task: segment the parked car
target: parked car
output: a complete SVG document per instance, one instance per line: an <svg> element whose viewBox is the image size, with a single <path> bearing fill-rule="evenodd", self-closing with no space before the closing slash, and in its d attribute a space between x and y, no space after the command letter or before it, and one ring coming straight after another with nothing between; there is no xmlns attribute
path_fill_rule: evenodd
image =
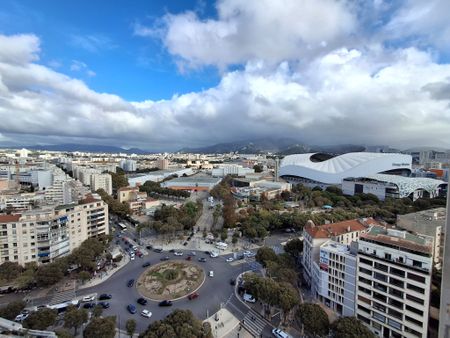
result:
<svg viewBox="0 0 450 338"><path fill-rule="evenodd" d="M152 312L148 311L150 310L143 309L145 310L142 310L141 314L143 317L150 318L152 316Z"/></svg>
<svg viewBox="0 0 450 338"><path fill-rule="evenodd" d="M152 264L149 262L147 262L143 264L142 267L145 268L150 266Z"/></svg>
<svg viewBox="0 0 450 338"><path fill-rule="evenodd" d="M189 300L193 300L199 297L199 294L197 293L193 293L189 295L188 298Z"/></svg>
<svg viewBox="0 0 450 338"><path fill-rule="evenodd" d="M251 294L245 293L244 292L243 299L246 302L255 303L256 301L256 300Z"/></svg>
<svg viewBox="0 0 450 338"><path fill-rule="evenodd" d="M211 258L215 258L218 257L218 254L215 252L211 252L210 255Z"/></svg>
<svg viewBox="0 0 450 338"><path fill-rule="evenodd" d="M168 256L164 256L166 257L161 257L160 260L162 261L166 261L170 259Z"/></svg>
<svg viewBox="0 0 450 338"><path fill-rule="evenodd" d="M192 251L192 252L187 255L193 256L196 256L196 252L194 251Z"/></svg>
<svg viewBox="0 0 450 338"><path fill-rule="evenodd" d="M173 305L172 301L168 300L164 300L162 301L157 305L162 306L171 306Z"/></svg>
<svg viewBox="0 0 450 338"><path fill-rule="evenodd" d="M183 256L183 252L174 252L174 255L177 256Z"/></svg>
<svg viewBox="0 0 450 338"><path fill-rule="evenodd" d="M146 248L148 250L152 250L153 249L152 245L147 245Z"/></svg>
<svg viewBox="0 0 450 338"><path fill-rule="evenodd" d="M185 242L184 241L183 246L187 246L188 244L188 242Z"/></svg>
<svg viewBox="0 0 450 338"><path fill-rule="evenodd" d="M279 338L290 338L292 337L280 329L276 328L274 328L273 330L272 328L272 333L274 337Z"/></svg>
<svg viewBox="0 0 450 338"><path fill-rule="evenodd" d="M226 262L233 262L234 261L233 257L230 257L226 259Z"/></svg>
<svg viewBox="0 0 450 338"><path fill-rule="evenodd" d="M138 257L142 258L143 257L143 253L141 251L137 251L136 254Z"/></svg>
<svg viewBox="0 0 450 338"><path fill-rule="evenodd" d="M206 258L202 257L197 260L200 262L206 262Z"/></svg>
<svg viewBox="0 0 450 338"><path fill-rule="evenodd" d="M160 248L156 248L152 250L157 253L160 253L164 250Z"/></svg>
<svg viewBox="0 0 450 338"><path fill-rule="evenodd" d="M85 296L82 298L82 302L91 302L95 300L95 295L87 295L89 296Z"/></svg>
<svg viewBox="0 0 450 338"><path fill-rule="evenodd" d="M91 302L83 304L83 308L88 309L94 308L96 304Z"/></svg>
<svg viewBox="0 0 450 338"><path fill-rule="evenodd" d="M137 312L136 308L133 304L129 304L127 307L127 310L130 312L128 313L135 314Z"/></svg>
<svg viewBox="0 0 450 338"><path fill-rule="evenodd" d="M236 284L236 280L233 278L231 279L230 280L230 285L234 286Z"/></svg>
<svg viewBox="0 0 450 338"><path fill-rule="evenodd" d="M203 252L207 255L210 255L210 251L205 251Z"/></svg>
<svg viewBox="0 0 450 338"><path fill-rule="evenodd" d="M139 299L138 297L137 303L141 304L139 305L144 305L144 307L147 303L148 302L147 299L140 297Z"/></svg>
<svg viewBox="0 0 450 338"><path fill-rule="evenodd" d="M132 287L134 284L135 279L134 281L134 279L130 279L127 284L128 287Z"/></svg>
<svg viewBox="0 0 450 338"><path fill-rule="evenodd" d="M110 303L108 302L99 302L98 305L99 305L104 309L106 309L110 307Z"/></svg>
<svg viewBox="0 0 450 338"><path fill-rule="evenodd" d="M102 294L97 298L100 300L107 300L112 299L112 295L110 294Z"/></svg>
<svg viewBox="0 0 450 338"><path fill-rule="evenodd" d="M133 254L134 255L130 255L130 260L135 260L135 255Z"/></svg>
<svg viewBox="0 0 450 338"><path fill-rule="evenodd" d="M21 322L27 318L28 318L29 314L29 313L21 313L15 317L15 321L17 322Z"/></svg>
<svg viewBox="0 0 450 338"><path fill-rule="evenodd" d="M176 250L174 249L170 249L169 252L171 253L175 253Z"/></svg>

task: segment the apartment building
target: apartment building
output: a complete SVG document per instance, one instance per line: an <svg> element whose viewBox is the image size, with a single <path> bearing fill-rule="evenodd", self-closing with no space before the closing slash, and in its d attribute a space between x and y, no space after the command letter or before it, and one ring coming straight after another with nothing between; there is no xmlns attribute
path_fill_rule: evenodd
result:
<svg viewBox="0 0 450 338"><path fill-rule="evenodd" d="M357 219L340 222L321 225L316 226L312 221L308 221L303 230L304 245L302 261L303 269L303 276L305 280L311 287L313 291L313 294L316 294L315 286L312 280L313 272L313 264L316 263L318 264L320 260L320 247L327 241L332 240L338 243L346 245L350 245L353 241L357 241L361 234L365 233L371 224L380 224L371 218L364 218L362 219Z"/></svg>
<svg viewBox="0 0 450 338"><path fill-rule="evenodd" d="M11 215L0 215L0 264L6 261L12 261L23 265L29 262L47 263L68 254L85 240L90 237L109 233L108 208L98 195L94 194L88 196L78 204L74 204L43 208L26 211L21 214Z"/></svg>
<svg viewBox="0 0 450 338"><path fill-rule="evenodd" d="M360 236L358 247L358 259L356 312L357 318L367 325L376 336L397 338L404 337L427 337L431 276L433 263L432 244L432 238L414 235L407 232L373 225L368 232Z"/></svg>
<svg viewBox="0 0 450 338"><path fill-rule="evenodd" d="M168 159L161 158L156 161L156 167L161 170L165 170L169 169L169 163L170 163Z"/></svg>
<svg viewBox="0 0 450 338"><path fill-rule="evenodd" d="M98 189L102 189L107 193L112 196L112 178L110 174L104 173L106 174L94 174L90 176L90 186L92 191L94 192L98 190Z"/></svg>
<svg viewBox="0 0 450 338"><path fill-rule="evenodd" d="M137 163L135 160L125 159L123 161L122 159L119 163L120 168L121 168L125 171L129 172L136 171L137 167Z"/></svg>
<svg viewBox="0 0 450 338"><path fill-rule="evenodd" d="M334 241L329 240L320 246L320 262L313 262L313 282L316 298L338 314L344 316L354 316L355 308L356 277L357 247L356 242L353 242L351 246L340 244Z"/></svg>

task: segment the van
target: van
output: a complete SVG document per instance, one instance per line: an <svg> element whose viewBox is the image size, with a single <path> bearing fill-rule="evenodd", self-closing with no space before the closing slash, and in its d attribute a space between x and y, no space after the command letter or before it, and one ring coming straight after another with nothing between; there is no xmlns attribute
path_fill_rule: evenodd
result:
<svg viewBox="0 0 450 338"><path fill-rule="evenodd" d="M272 333L275 337L280 338L292 338L291 336L281 330L277 328L274 328L272 331Z"/></svg>

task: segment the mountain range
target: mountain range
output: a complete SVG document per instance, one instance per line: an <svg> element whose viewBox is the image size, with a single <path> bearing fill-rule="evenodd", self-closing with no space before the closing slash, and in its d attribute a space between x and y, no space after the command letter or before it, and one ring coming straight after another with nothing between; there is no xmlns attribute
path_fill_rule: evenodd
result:
<svg viewBox="0 0 450 338"><path fill-rule="evenodd" d="M7 147L2 148L11 148L18 149L23 148L31 150L58 151L65 152L74 152L78 151L81 152L104 153L121 153L143 155L147 154L151 154L151 152L137 148L133 148L127 149L119 147L114 146L102 145L74 144L58 144L54 145L35 145Z"/></svg>

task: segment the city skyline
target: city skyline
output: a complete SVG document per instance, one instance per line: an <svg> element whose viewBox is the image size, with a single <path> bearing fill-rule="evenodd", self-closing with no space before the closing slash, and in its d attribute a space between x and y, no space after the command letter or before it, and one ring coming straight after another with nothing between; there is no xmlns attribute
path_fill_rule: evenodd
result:
<svg viewBox="0 0 450 338"><path fill-rule="evenodd" d="M418 2L344 2L328 1L242 2L225 0L214 2L197 1L137 3L132 7L125 2L116 2L105 8L99 4L81 1L75 4L62 4L56 1L32 2L5 1L0 8L0 117L0 146L71 143L98 144L172 151L185 147L197 147L230 141L270 137L292 137L306 144L387 144L400 148L423 145L448 148L450 66L448 33L450 24L446 18L450 5L444 1Z"/></svg>

